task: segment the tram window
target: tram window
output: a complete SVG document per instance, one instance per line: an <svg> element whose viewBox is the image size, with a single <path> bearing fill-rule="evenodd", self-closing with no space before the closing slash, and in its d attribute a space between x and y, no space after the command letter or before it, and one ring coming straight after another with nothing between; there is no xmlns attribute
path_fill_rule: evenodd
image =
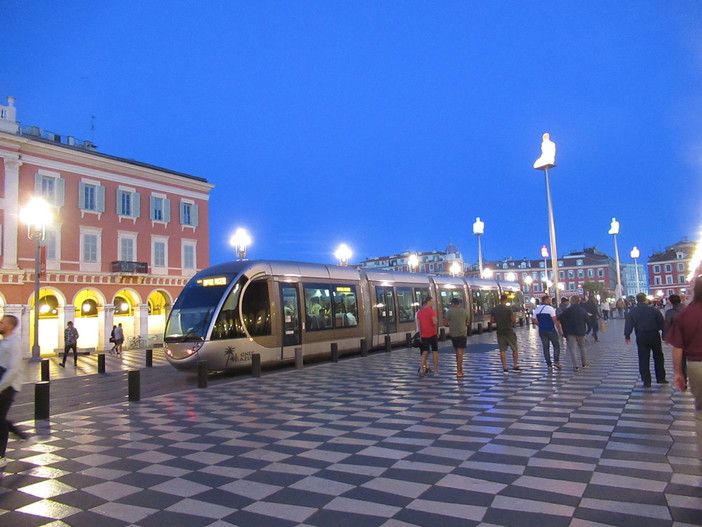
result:
<svg viewBox="0 0 702 527"><path fill-rule="evenodd" d="M238 338L243 338L245 335L239 314L238 303L243 282L234 287L228 296L219 313L211 335L211 340L216 340Z"/></svg>
<svg viewBox="0 0 702 527"><path fill-rule="evenodd" d="M250 336L266 336L271 334L270 307L270 302L268 288L268 281L264 280L256 280L246 289L242 303L242 310L246 327Z"/></svg>
<svg viewBox="0 0 702 527"><path fill-rule="evenodd" d="M428 288L414 288L415 301L413 306L415 314L421 307L423 302L430 296Z"/></svg>
<svg viewBox="0 0 702 527"><path fill-rule="evenodd" d="M477 290L472 290L472 296L473 312L476 314L481 314L485 313L484 304L484 296L481 291Z"/></svg>
<svg viewBox="0 0 702 527"><path fill-rule="evenodd" d="M334 313L335 327L352 327L358 325L358 312L355 287L351 286L334 286Z"/></svg>
<svg viewBox="0 0 702 527"><path fill-rule="evenodd" d="M455 289L444 289L440 291L442 307L444 315L445 315L448 309L453 298L457 298L461 301L461 305L465 305L464 299L462 291Z"/></svg>
<svg viewBox="0 0 702 527"><path fill-rule="evenodd" d="M304 289L306 313L306 326L307 330L319 330L332 328L332 297L331 292L328 286L310 286L306 285Z"/></svg>
<svg viewBox="0 0 702 527"><path fill-rule="evenodd" d="M397 299L399 315L399 322L410 322L414 321L414 317L415 311L413 307L413 293L412 288L406 287L398 287L396 291L397 293Z"/></svg>

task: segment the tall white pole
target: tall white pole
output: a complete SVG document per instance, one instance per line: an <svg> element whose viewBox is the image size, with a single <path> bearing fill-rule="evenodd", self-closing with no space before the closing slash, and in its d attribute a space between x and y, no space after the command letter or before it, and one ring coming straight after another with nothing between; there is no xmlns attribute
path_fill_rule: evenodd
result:
<svg viewBox="0 0 702 527"><path fill-rule="evenodd" d="M548 166L544 170L545 175L547 199L549 230L550 245L552 269L553 277L552 281L553 285L554 296L558 296L558 263L556 241L555 223L554 218L550 186L549 171Z"/></svg>

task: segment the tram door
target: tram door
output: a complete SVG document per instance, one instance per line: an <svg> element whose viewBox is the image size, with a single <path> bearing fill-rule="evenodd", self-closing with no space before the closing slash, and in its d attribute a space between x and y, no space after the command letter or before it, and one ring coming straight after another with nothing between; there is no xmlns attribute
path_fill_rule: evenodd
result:
<svg viewBox="0 0 702 527"><path fill-rule="evenodd" d="M394 296L392 287L376 286L376 304L377 306L379 335L394 333L397 331L397 320L395 306Z"/></svg>
<svg viewBox="0 0 702 527"><path fill-rule="evenodd" d="M301 344L300 306L298 290L296 286L291 284L280 284L281 300L283 308L283 318L281 359L285 359L294 358L294 348Z"/></svg>

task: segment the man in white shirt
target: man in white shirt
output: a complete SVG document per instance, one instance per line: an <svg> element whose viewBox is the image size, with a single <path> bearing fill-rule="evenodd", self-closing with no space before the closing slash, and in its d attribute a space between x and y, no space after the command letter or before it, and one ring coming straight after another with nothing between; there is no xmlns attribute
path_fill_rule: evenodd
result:
<svg viewBox="0 0 702 527"><path fill-rule="evenodd" d="M548 368L550 369L554 366L551 360L550 346L552 343L554 350L554 361L556 368L560 369L562 367L560 363L560 333L562 333L556 313L556 311L551 304L551 298L546 294L542 299L542 303L535 308L533 315L533 321L538 326L543 348L543 354Z"/></svg>
<svg viewBox="0 0 702 527"><path fill-rule="evenodd" d="M22 356L19 337L15 332L19 320L14 315L4 315L0 321L0 334L3 338L0 342L0 370L2 374L0 381L0 468L8 463L5 457L9 434L7 416L14 399L15 393L21 390L22 384Z"/></svg>

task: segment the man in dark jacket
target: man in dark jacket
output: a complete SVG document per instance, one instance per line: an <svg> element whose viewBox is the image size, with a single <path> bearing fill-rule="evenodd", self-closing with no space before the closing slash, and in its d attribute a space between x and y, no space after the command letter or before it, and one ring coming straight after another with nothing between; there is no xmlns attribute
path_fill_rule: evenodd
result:
<svg viewBox="0 0 702 527"><path fill-rule="evenodd" d="M566 308L558 317L560 321L563 333L566 338L568 353L573 363L575 372L580 371L581 367L585 368L589 366L587 359L587 352L584 341L589 317L590 316L580 303L580 298L577 296L572 296L570 303L570 307ZM575 349L577 345L580 352L580 357L578 357Z"/></svg>
<svg viewBox="0 0 702 527"><path fill-rule="evenodd" d="M593 296L590 296L586 302L582 304L583 308L587 311L589 315L588 322L588 329L587 333L592 332L595 341L598 341L599 321L599 313L597 304Z"/></svg>
<svg viewBox="0 0 702 527"><path fill-rule="evenodd" d="M636 295L637 305L629 310L626 316L624 335L626 343L629 344L631 334L635 329L639 363L639 370L644 387L651 387L650 359L651 352L653 352L654 367L657 383L667 384L660 332L664 329L664 319L660 311L646 303L646 296L643 292Z"/></svg>

